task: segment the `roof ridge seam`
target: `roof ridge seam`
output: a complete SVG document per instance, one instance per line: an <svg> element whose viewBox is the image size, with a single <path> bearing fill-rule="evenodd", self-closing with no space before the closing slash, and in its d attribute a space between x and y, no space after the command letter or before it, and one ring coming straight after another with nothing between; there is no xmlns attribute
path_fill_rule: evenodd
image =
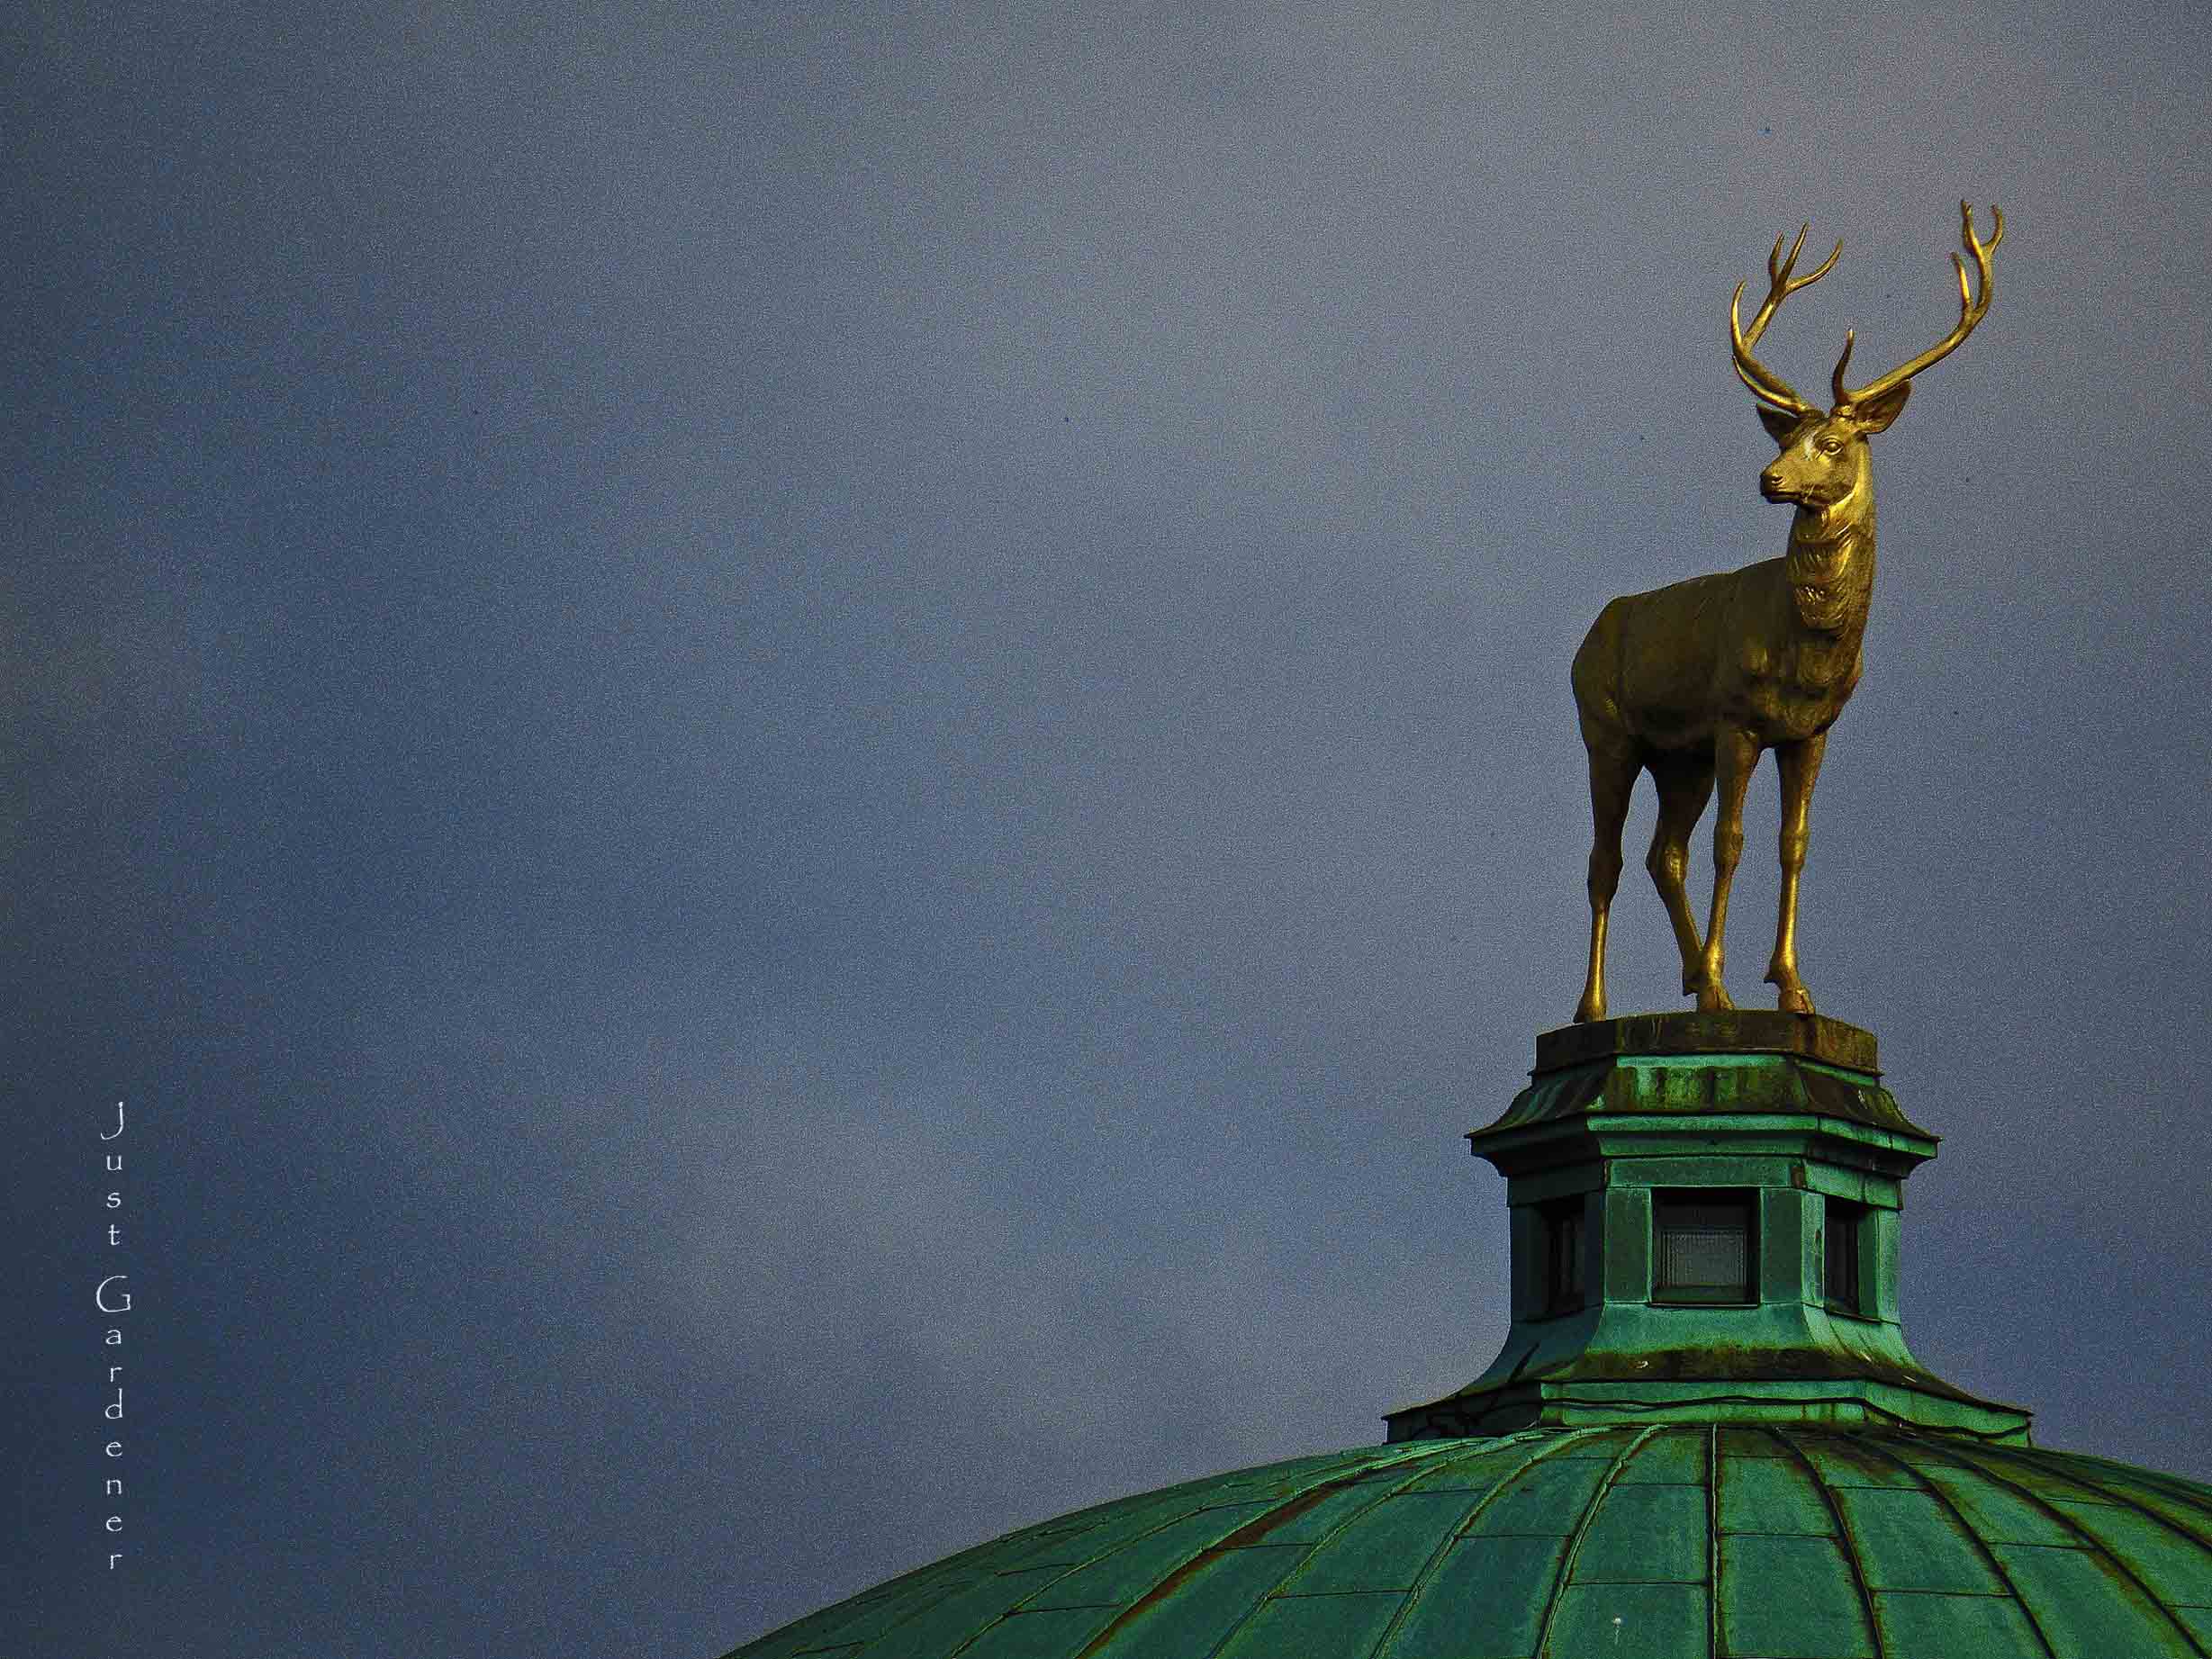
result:
<svg viewBox="0 0 2212 1659"><path fill-rule="evenodd" d="M2153 1592L2139 1573L2117 1553L2080 1522L2027 1485L1988 1465L1984 1461L1954 1447L1939 1445L1930 1440L1927 1447L1934 1456L1972 1470L2015 1492L2024 1501L2044 1512L2085 1543L2088 1548L2110 1564L2181 1636L2190 1651L2207 1659L2212 1656L2163 1598ZM2002 1449L1978 1446L1977 1450L1986 1453Z"/></svg>
<svg viewBox="0 0 2212 1659"><path fill-rule="evenodd" d="M1804 1448L1770 1426L1761 1426L1760 1431L1781 1447L1801 1465L1835 1524L1835 1539L1848 1568L1852 1582L1858 1593L1861 1611L1875 1659L1886 1659L1888 1648L1882 1636L1871 1589L1866 1581L1855 1538L1834 1493Z"/></svg>
<svg viewBox="0 0 2212 1659"><path fill-rule="evenodd" d="M1539 1626L1534 1653L1540 1657L1548 1651L1553 1625L1594 1519L1607 1494L1613 1489L1629 1458L1667 1426L1657 1423L1638 1432L1632 1440L1613 1457L1583 1510L1563 1552Z"/></svg>
<svg viewBox="0 0 2212 1659"><path fill-rule="evenodd" d="M1965 1537L1982 1557L2011 1600L2018 1606L2050 1659L2060 1659L2056 1648L2033 1608L1995 1554L1972 1526L1952 1498L1919 1470L1870 1436L1869 1447L1906 1472L1955 1518Z"/></svg>
<svg viewBox="0 0 2212 1659"><path fill-rule="evenodd" d="M1465 1518L1429 1555L1404 1592L1404 1600L1380 1634L1374 1650L1377 1654L1387 1653L1389 1645L1427 1590L1444 1557L1461 1541L1505 1490L1520 1479L1528 1470L1566 1444L1577 1443L1607 1431L1603 1429L1567 1429L1554 1438L1548 1432L1532 1447L1512 1471L1492 1484L1473 1505ZM1522 1438L1516 1435L1501 1438L1508 1443Z"/></svg>

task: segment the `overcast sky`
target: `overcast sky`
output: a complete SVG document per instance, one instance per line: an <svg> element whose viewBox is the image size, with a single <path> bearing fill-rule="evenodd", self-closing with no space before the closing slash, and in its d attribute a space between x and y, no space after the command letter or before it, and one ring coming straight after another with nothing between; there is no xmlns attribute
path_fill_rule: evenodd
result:
<svg viewBox="0 0 2212 1659"><path fill-rule="evenodd" d="M2212 1479L2207 1003L2207 22L2197 6L1862 7L1619 18L1571 6L370 6L33 5L8 14L6 555L4 1074L10 1113L0 1627L14 1659L712 1654L880 1579L1022 1523L1171 1480L1381 1438L1380 1413L1465 1383L1504 1334L1503 1185L1458 1137L1501 1111L1579 991L1588 807L1566 668L1606 598L1780 553L1789 516L1756 493L1771 446L1727 360L1726 302L1784 229L1845 257L1770 329L1763 359L1817 393L1849 326L1872 374L1949 329L1960 197L2006 209L1991 316L1874 444L1882 528L1865 672L1816 796L1801 953L1819 1008L1877 1032L1891 1086L1944 1146L1907 1194L1908 1338L1940 1375L2036 1411L2038 1440ZM1647 789L1615 921L1615 1006L1679 1007L1671 942L1641 868ZM1730 979L1758 996L1775 889L1772 770L1754 783ZM122 1458L110 1461L99 1276L129 1271ZM97 1136L128 1102L119 1213Z"/></svg>

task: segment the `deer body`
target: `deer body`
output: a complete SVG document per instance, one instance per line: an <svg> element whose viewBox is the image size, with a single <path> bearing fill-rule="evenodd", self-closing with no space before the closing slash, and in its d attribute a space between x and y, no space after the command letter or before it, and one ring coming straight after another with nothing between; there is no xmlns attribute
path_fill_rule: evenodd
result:
<svg viewBox="0 0 2212 1659"><path fill-rule="evenodd" d="M1753 732L1765 747L1811 737L1832 724L1857 684L1872 590L1873 545L1870 514L1863 530L1854 527L1843 550L1797 527L1790 555L1612 600L1601 613L1575 658L1572 681L1588 739L1593 720L1608 744L1670 751L1710 746L1716 727L1725 724ZM1810 604L1798 596L1808 587L1818 596Z"/></svg>
<svg viewBox="0 0 2212 1659"><path fill-rule="evenodd" d="M1774 750L1782 786L1782 893L1775 946L1766 974L1783 1010L1810 1014L1813 1005L1798 974L1795 944L1797 888L1809 840L1809 807L1829 729L1857 686L1875 569L1870 438L1902 412L1913 374L1950 351L1980 320L1989 302L1989 256L2003 235L2001 213L1990 243L1978 241L1964 203L1965 245L1976 258L1982 286L1977 303L1958 260L1963 319L1946 341L1856 392L1844 387L1851 339L1833 372L1834 406L1824 411L1807 402L1752 357L1750 348L1783 298L1827 274L1841 249L1806 278L1791 279L1804 231L1784 259L1779 239L1769 260L1771 293L1747 330L1730 308L1737 372L1762 401L1757 412L1781 452L1759 477L1762 495L1796 509L1784 556L1613 600L1602 611L1575 657L1571 677L1589 766L1595 835L1588 870L1592 926L1588 974L1576 1020L1605 1017L1604 960L1608 914L1621 868L1621 834L1636 780L1648 770L1659 789L1659 818L1647 864L1666 907L1683 960L1683 987L1705 1012L1733 1007L1722 983L1728 896L1742 846L1741 815L1749 777L1763 752ZM1714 827L1715 888L1702 934L1690 911L1686 888L1688 838L1717 788L1720 803Z"/></svg>

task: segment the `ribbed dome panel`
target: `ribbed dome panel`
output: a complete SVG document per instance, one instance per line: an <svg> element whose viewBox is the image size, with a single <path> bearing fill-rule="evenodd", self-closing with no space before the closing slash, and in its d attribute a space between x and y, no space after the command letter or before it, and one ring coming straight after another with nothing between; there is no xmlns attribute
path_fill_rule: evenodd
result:
<svg viewBox="0 0 2212 1659"><path fill-rule="evenodd" d="M2080 1659L2212 1654L2212 1487L2103 1460L1932 1432L1677 1424L1535 1431L1494 1438L1416 1441L1267 1465L1125 1499L1022 1530L895 1580L736 1650L735 1659L1088 1659L1109 1654L1156 1659Z"/></svg>

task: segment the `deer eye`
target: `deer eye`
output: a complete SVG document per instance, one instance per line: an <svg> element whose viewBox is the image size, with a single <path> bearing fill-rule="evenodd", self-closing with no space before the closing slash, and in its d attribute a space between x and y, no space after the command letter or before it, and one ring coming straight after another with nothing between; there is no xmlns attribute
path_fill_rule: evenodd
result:
<svg viewBox="0 0 2212 1659"><path fill-rule="evenodd" d="M1828 438L1820 441L1818 446L1823 455L1833 456L1840 453L1842 444L1838 439Z"/></svg>

